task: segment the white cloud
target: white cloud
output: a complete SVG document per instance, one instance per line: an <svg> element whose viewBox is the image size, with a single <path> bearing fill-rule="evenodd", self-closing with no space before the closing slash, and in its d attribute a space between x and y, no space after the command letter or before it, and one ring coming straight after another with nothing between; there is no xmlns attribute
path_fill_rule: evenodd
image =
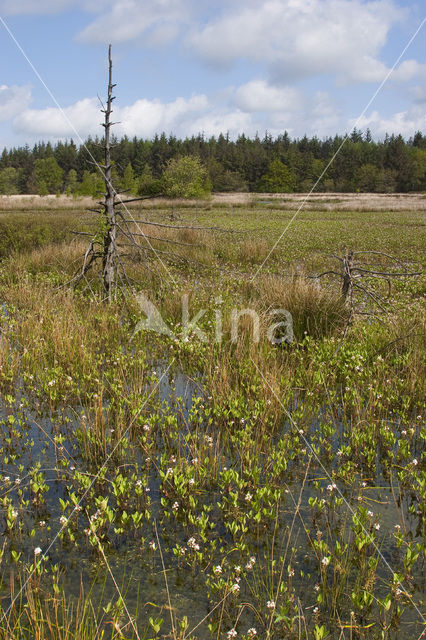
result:
<svg viewBox="0 0 426 640"><path fill-rule="evenodd" d="M99 101L95 98L86 98L62 110L52 107L41 109L27 109L14 118L13 129L17 133L43 138L43 137L52 138L75 137L75 130L79 133L82 138L91 133L100 133L100 129L101 115L99 111ZM70 124L74 125L74 129Z"/></svg>
<svg viewBox="0 0 426 640"><path fill-rule="evenodd" d="M342 126L340 111L332 101L327 92L318 91L313 95L304 95L299 108L292 111L277 111L273 113L269 112L264 119L264 129L266 129L273 135L277 135L281 133L286 129L291 136L316 135L320 137L336 134Z"/></svg>
<svg viewBox="0 0 426 640"><path fill-rule="evenodd" d="M170 103L164 103L159 100L151 100L142 99L118 111L121 124L115 129L126 135L136 135L142 137L152 137L155 133L172 132L178 135L185 135L194 119L211 108L205 95L195 95L188 99L180 97Z"/></svg>
<svg viewBox="0 0 426 640"><path fill-rule="evenodd" d="M159 43L163 45L175 38L178 30L178 25L184 22L189 18L185 0L143 0L108 0L102 8L106 10L100 15L79 34L79 39L86 42L110 42L114 43L129 41L152 30L150 37L154 44Z"/></svg>
<svg viewBox="0 0 426 640"><path fill-rule="evenodd" d="M147 36L146 43L157 46L163 46L173 40L179 32L180 25L190 20L190 13L187 5L190 0L137 0L0 0L0 12L5 15L20 14L51 14L74 8L96 15L91 21L78 35L78 39L85 42L116 43L132 40L142 35Z"/></svg>
<svg viewBox="0 0 426 640"><path fill-rule="evenodd" d="M400 134L406 138L410 137L417 131L424 131L426 128L426 114L423 106L417 105L413 105L410 109L393 114L390 116L381 116L378 111L374 111L369 115L364 117L357 122L357 128L364 130L369 127L374 136L383 138L386 133L391 134ZM349 121L349 130L353 129L356 120Z"/></svg>
<svg viewBox="0 0 426 640"><path fill-rule="evenodd" d="M416 78L421 78L426 79L426 64L421 64L415 60L411 59L403 62L392 72L391 80L398 82L408 82Z"/></svg>
<svg viewBox="0 0 426 640"><path fill-rule="evenodd" d="M423 84L422 86L416 85L410 89L410 92L412 96L415 103L418 104L422 104L426 103L426 88Z"/></svg>
<svg viewBox="0 0 426 640"><path fill-rule="evenodd" d="M267 64L271 75L275 81L285 81L292 78L322 74L337 74L341 80L368 81L380 81L384 76L387 67L376 57L385 44L390 28L405 14L390 0L365 1L357 0L261 0L257 2L237 0L230 10L189 36L188 45L193 48L208 62L219 67L228 66L240 59Z"/></svg>
<svg viewBox="0 0 426 640"><path fill-rule="evenodd" d="M255 112L264 111L268 112L281 111L292 112L300 108L302 103L302 97L301 93L298 89L291 87L277 87L269 85L265 80L259 79L255 79L239 87L236 92L234 100L237 107L246 112Z"/></svg>
<svg viewBox="0 0 426 640"><path fill-rule="evenodd" d="M149 46L157 47L162 48L160 47L165 46L171 42L176 39L179 33L179 26L175 23L165 23L153 28L147 37L146 42Z"/></svg>
<svg viewBox="0 0 426 640"><path fill-rule="evenodd" d="M336 107L328 93L323 91L317 91L314 96L311 104L311 108L304 115L303 120L300 124L300 130L304 132L309 132L318 136L333 135L338 132L341 127L341 111Z"/></svg>
<svg viewBox="0 0 426 640"><path fill-rule="evenodd" d="M119 137L123 135L150 138L161 132L172 133L179 137L184 137L203 133L209 136L228 132L232 138L244 133L248 135L263 134L266 130L275 135L287 130L293 135L308 133L323 135L334 133L339 129L339 116L327 93L320 92L308 97L301 92L288 89L277 89L259 80L254 80L236 89L232 88L209 97L203 94L197 94L187 98L179 97L172 101L140 99L129 105L121 107L114 105L114 120L118 122L113 132ZM97 98L85 98L62 110L56 108L26 109L15 117L13 124L15 133L31 138L53 139L71 137L76 138L76 130L83 139L89 135L102 135L100 106Z"/></svg>
<svg viewBox="0 0 426 640"><path fill-rule="evenodd" d="M0 121L5 121L12 118L27 108L31 101L31 90L28 85L20 86L14 85L10 86L4 85L0 85Z"/></svg>
<svg viewBox="0 0 426 640"><path fill-rule="evenodd" d="M426 114L420 98L426 99L424 91L421 97L419 88L419 104L390 116L384 116L375 111L357 121L345 121L341 111L327 92L319 91L313 95L289 88L278 88L268 84L263 80L255 79L250 82L210 96L198 94L188 97L179 97L171 101L141 99L125 106L115 105L114 118L118 123L114 128L114 133L119 137L123 135L150 138L161 132L172 133L181 138L202 133L208 136L228 132L232 138L244 133L251 136L258 132L261 136L266 130L272 135L277 135L286 130L293 136L316 135L320 137L333 135L344 130L352 130L355 125L362 130L370 128L375 136L382 137L387 133L400 133L406 137L426 128ZM75 130L69 125L70 120L83 140L89 135L102 135L100 106L97 98L85 98L64 109L63 114L58 108L28 109L30 93L28 89L23 102L18 99L19 91L12 94L16 100L4 101L4 105L14 104L15 111L10 107L5 107L7 117L17 113L13 123L14 132L28 139L54 139L70 137L76 138ZM1 116L1 94L14 89L0 87L0 114ZM17 103L26 107L20 114L17 110Z"/></svg>
<svg viewBox="0 0 426 640"><path fill-rule="evenodd" d="M207 136L217 136L221 133L224 134L229 133L231 138L235 138L239 135L243 134L250 135L254 134L258 129L257 125L250 115L242 112L237 109L213 108L209 112L200 115L191 122L188 123L186 135L190 136L203 133Z"/></svg>
<svg viewBox="0 0 426 640"><path fill-rule="evenodd" d="M250 122L250 133L267 130L273 135L277 135L286 130L293 135L314 134L322 136L336 133L341 125L341 115L327 92L318 91L312 95L306 94L300 90L292 87L277 87L269 84L263 80L258 79L249 82L237 88L229 101L240 110L251 115Z"/></svg>
<svg viewBox="0 0 426 640"><path fill-rule="evenodd" d="M152 100L141 99L130 105L121 108L116 106L114 110L114 120L118 122L114 129L114 133L118 136L126 135L150 138L156 134L164 131L181 136L188 135L195 131L198 122L207 122L215 108L204 95L196 95L187 99L180 97L173 101L166 103L156 99ZM99 110L99 101L95 98L87 98L61 110L57 108L33 109L27 109L14 119L13 126L15 133L37 138L52 139L57 138L76 137L76 130L82 139L89 135L102 135L100 124L103 117ZM217 128L215 123L211 130Z"/></svg>

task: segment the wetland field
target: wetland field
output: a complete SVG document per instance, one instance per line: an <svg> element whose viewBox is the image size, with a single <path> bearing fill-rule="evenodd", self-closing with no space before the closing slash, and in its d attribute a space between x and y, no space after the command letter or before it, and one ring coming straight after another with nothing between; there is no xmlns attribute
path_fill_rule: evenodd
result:
<svg viewBox="0 0 426 640"><path fill-rule="evenodd" d="M156 200L130 205L131 227L145 250L122 246L122 286L111 305L104 302L96 268L74 287L67 285L81 265L90 237L100 224L81 198L0 197L0 639L11 640L233 640L356 640L418 640L425 631L425 340L424 290L426 195L314 194L299 212L303 196L234 194L197 202ZM351 299L342 299L342 258L355 251L356 283ZM147 322L145 310L156 310L156 330Z"/></svg>

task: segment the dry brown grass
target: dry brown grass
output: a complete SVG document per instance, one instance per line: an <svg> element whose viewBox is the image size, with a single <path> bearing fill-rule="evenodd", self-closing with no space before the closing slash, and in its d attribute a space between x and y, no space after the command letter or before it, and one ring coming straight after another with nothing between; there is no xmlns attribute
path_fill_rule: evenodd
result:
<svg viewBox="0 0 426 640"><path fill-rule="evenodd" d="M75 293L71 290L52 287L51 283L29 278L24 274L11 286L2 286L2 298L4 303L13 309L13 316L20 319L9 330L7 326L7 317L4 322L7 340L3 342L0 352L0 363L4 362L8 377L23 375L31 371L39 385L47 385L51 377L55 380L55 389L60 387L65 394L84 393L90 387L100 394L102 359L109 353L115 353L126 329L120 323L121 308L119 304L108 307L100 304L99 299L92 300ZM78 388L73 388L73 380L85 380ZM9 383L7 379L0 378L2 385ZM11 353L16 362L10 362ZM14 350L10 349L9 342L14 345Z"/></svg>
<svg viewBox="0 0 426 640"><path fill-rule="evenodd" d="M250 238L243 241L239 248L239 256L240 260L247 263L254 264L259 263L266 259L267 255L270 250L268 243L264 238Z"/></svg>
<svg viewBox="0 0 426 640"><path fill-rule="evenodd" d="M17 272L26 270L33 273L51 271L52 269L68 273L77 269L82 262L82 257L87 247L87 243L83 240L79 238L73 240L71 243L66 241L59 244L52 244L42 247L34 249L27 253L17 253L13 256L12 261Z"/></svg>
<svg viewBox="0 0 426 640"><path fill-rule="evenodd" d="M60 209L67 209L82 210L88 207L94 207L95 201L93 198L84 196L76 197L71 197L64 195L59 196L52 195L42 196L25 194L23 195L4 195L0 196L0 210L38 210L42 211Z"/></svg>
<svg viewBox="0 0 426 640"><path fill-rule="evenodd" d="M1 386L7 389L13 387L16 378L18 374L20 363L20 358L18 352L12 345L10 340L4 335L0 335L0 376ZM0 324L7 323L7 320ZM2 330L0 334L4 334Z"/></svg>
<svg viewBox="0 0 426 640"><path fill-rule="evenodd" d="M256 289L261 303L268 310L276 308L286 309L292 314L295 338L301 340L306 333L315 337L320 337L331 334L345 323L347 314L344 303L339 294L323 287L317 282L298 275L298 276L282 278L277 276L261 274L256 283Z"/></svg>
<svg viewBox="0 0 426 640"><path fill-rule="evenodd" d="M314 193L304 202L308 194L249 194L252 203L262 201L270 201L278 206L285 205L286 209L294 210L302 206L308 210L323 210L332 211L336 210L349 211L403 211L410 210L422 211L426 210L426 195L419 193L402 194L398 193L387 194L373 193L333 193Z"/></svg>
<svg viewBox="0 0 426 640"><path fill-rule="evenodd" d="M326 210L373 211L426 210L426 194L418 193L358 193L360 194L334 192L320 193L314 192L302 206L306 209ZM297 209L304 201L308 194L302 193L281 194L277 193L253 193L215 193L207 200L195 200L156 198L132 204L128 208L131 212L135 209L167 209L172 206L177 214L180 208L185 209L189 207L200 211L209 210L218 206L231 207L250 206L263 201L268 201L278 206L283 205L288 209ZM35 195L20 195L0 196L0 210L45 210L64 209L83 210L88 207L93 207L96 203L94 199L86 196L70 197L62 194L58 197L54 195L41 196Z"/></svg>

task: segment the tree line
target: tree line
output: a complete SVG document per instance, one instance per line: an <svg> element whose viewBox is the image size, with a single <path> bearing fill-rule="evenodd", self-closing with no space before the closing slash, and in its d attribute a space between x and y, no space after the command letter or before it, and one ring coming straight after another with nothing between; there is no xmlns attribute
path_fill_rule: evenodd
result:
<svg viewBox="0 0 426 640"><path fill-rule="evenodd" d="M293 139L286 132L276 137L266 134L263 138L240 136L234 141L227 135L206 138L203 134L182 140L165 134L157 135L151 140L123 137L112 142L113 179L116 188L133 194L146 195L161 194L180 197L195 197L207 194L211 191L304 192L309 191L344 141L343 135L321 139L317 137ZM355 129L347 139L315 190L321 191L352 192L405 192L426 190L426 136L419 132L406 141L401 135L388 135L381 141L374 141L369 130L364 133ZM26 146L2 150L0 161L0 194L39 194L60 193L95 196L104 191L103 178L92 161L103 163L103 139L89 137L84 145L77 146L72 140L54 144L41 142L32 147Z"/></svg>

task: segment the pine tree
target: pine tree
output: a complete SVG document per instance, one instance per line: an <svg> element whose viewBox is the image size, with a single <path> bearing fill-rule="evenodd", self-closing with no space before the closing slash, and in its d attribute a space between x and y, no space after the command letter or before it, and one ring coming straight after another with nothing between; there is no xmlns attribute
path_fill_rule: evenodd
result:
<svg viewBox="0 0 426 640"><path fill-rule="evenodd" d="M123 176L121 183L121 190L129 193L134 195L137 191L137 181L135 178L134 172L131 163L129 162L126 167Z"/></svg>

